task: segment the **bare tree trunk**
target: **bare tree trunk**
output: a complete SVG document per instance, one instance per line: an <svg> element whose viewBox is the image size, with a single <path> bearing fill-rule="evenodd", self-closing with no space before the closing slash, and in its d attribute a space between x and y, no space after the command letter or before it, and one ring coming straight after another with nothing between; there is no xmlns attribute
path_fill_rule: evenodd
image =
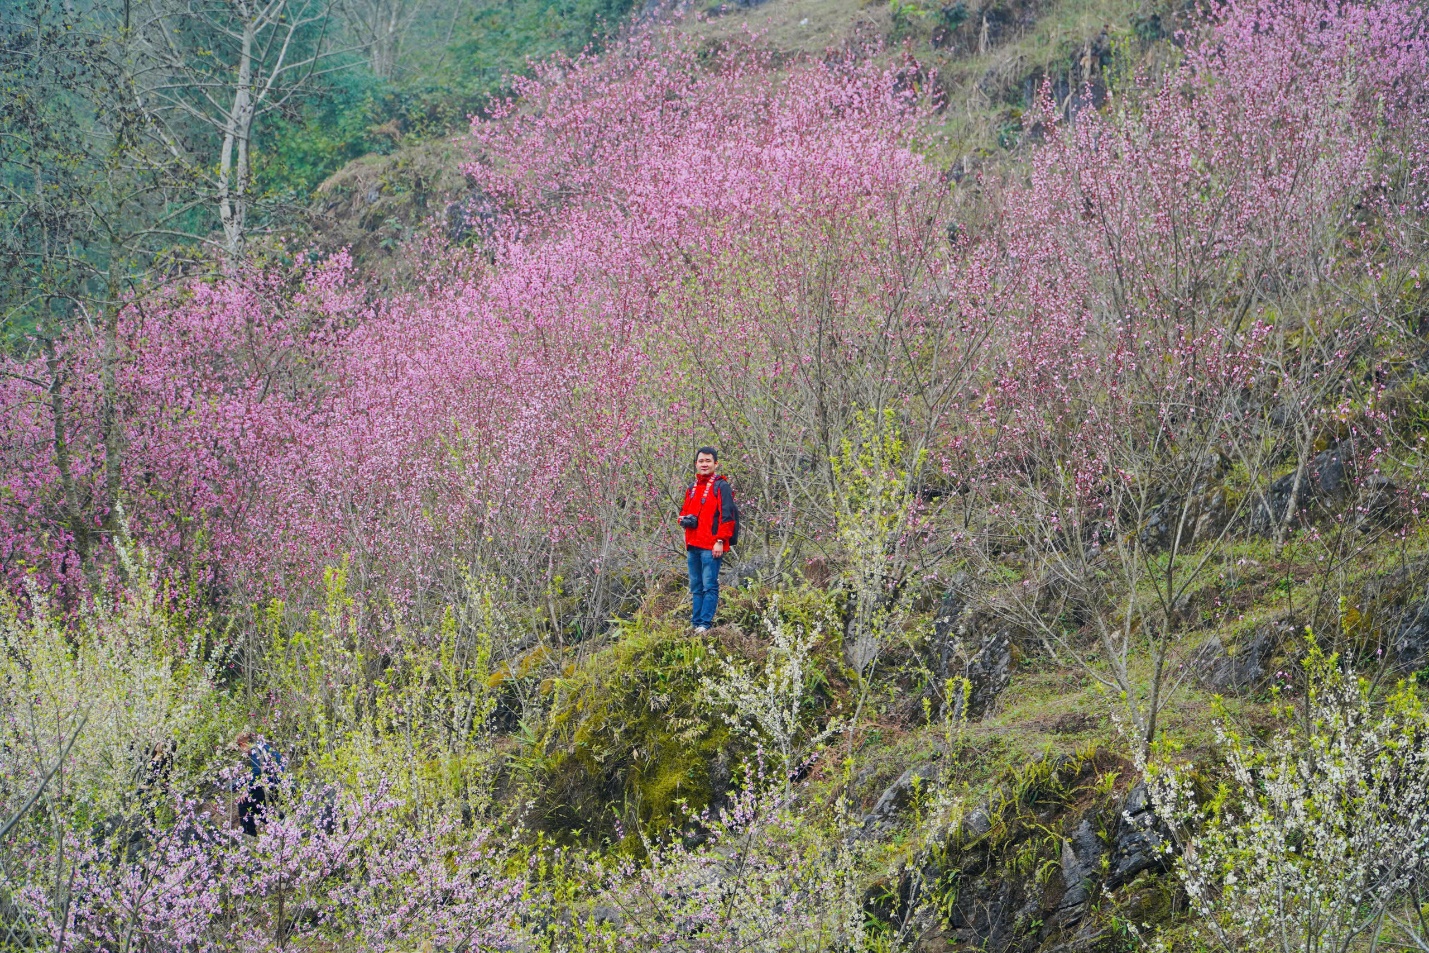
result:
<svg viewBox="0 0 1429 953"><path fill-rule="evenodd" d="M101 375L102 399L100 417L101 432L105 455L104 481L105 495L105 526L112 538L122 542L125 531L120 515L122 511L121 504L122 465L124 443L118 407L119 397L117 377L120 300L117 287L111 284L102 324Z"/></svg>
<svg viewBox="0 0 1429 953"><path fill-rule="evenodd" d="M1275 528L1274 542L1277 551L1283 547L1298 513L1303 488L1308 478L1308 463L1313 451L1313 431L1302 422L1302 434L1296 454L1297 464L1285 510Z"/></svg>
<svg viewBox="0 0 1429 953"><path fill-rule="evenodd" d="M372 71L379 79L391 79L395 71L397 52L402 26L399 21L399 6L394 3L387 7L386 14L379 26L378 35L374 37L370 57Z"/></svg>
<svg viewBox="0 0 1429 953"><path fill-rule="evenodd" d="M224 234L224 253L226 262L230 267L237 262L242 251L248 198L247 192L249 175L249 145L254 115L252 88L254 31L252 23L247 23L244 28L233 105L225 123L218 184L220 213Z"/></svg>
<svg viewBox="0 0 1429 953"><path fill-rule="evenodd" d="M396 74L406 33L417 19L427 10L428 0L366 0L366 2L351 3L346 6L349 27L367 52L370 68L376 77L389 80Z"/></svg>
<svg viewBox="0 0 1429 953"><path fill-rule="evenodd" d="M67 431L68 427L67 409L64 394L64 370L53 340L47 336L42 340L49 381L47 389L53 426L53 440L55 464L59 474L66 522L73 540L73 546L83 568L88 569L90 563L91 547L90 535L74 478Z"/></svg>
<svg viewBox="0 0 1429 953"><path fill-rule="evenodd" d="M1163 705L1162 697L1167 649L1170 639L1171 620L1167 617L1163 622L1160 639L1153 653L1153 675L1146 716L1146 726L1144 735L1141 741L1141 756L1144 762L1149 762L1150 754L1156 739L1159 713Z"/></svg>

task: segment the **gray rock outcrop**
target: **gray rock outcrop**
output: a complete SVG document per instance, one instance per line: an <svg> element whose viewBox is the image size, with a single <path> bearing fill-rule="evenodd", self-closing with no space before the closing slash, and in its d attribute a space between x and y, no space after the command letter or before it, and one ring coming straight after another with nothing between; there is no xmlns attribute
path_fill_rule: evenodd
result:
<svg viewBox="0 0 1429 953"><path fill-rule="evenodd" d="M909 768L882 793L870 811L862 818L862 829L866 834L890 828L896 819L912 802L919 789L935 780L938 774L938 766L934 763L926 763Z"/></svg>
<svg viewBox="0 0 1429 953"><path fill-rule="evenodd" d="M1100 871L1100 862L1105 852L1105 847L1089 819L1084 819L1073 831L1070 837L1063 842L1061 862L1064 892L1054 917L1059 926L1069 926L1077 922L1086 914L1092 895L1093 884Z"/></svg>
<svg viewBox="0 0 1429 953"><path fill-rule="evenodd" d="M1139 782L1128 793L1121 806L1110 858L1110 867L1106 883L1108 888L1115 889L1130 882L1145 870L1167 870L1165 848L1168 842L1165 831L1154 815L1146 782Z"/></svg>
<svg viewBox="0 0 1429 953"><path fill-rule="evenodd" d="M1261 499L1254 504L1250 517L1250 526L1253 532L1265 535L1273 534L1285 521L1293 495L1297 512L1303 512L1316 503L1327 506L1343 501L1348 495L1350 487L1350 448L1343 444L1338 444L1312 457L1298 476L1299 485L1297 491L1297 471L1293 471L1272 482Z"/></svg>
<svg viewBox="0 0 1429 953"><path fill-rule="evenodd" d="M955 579L941 602L934 624L933 652L937 673L944 684L954 680L955 695L945 701L952 709L946 713L956 719L979 720L990 711L997 698L1010 682L1012 665L1012 641L1010 635L992 614L977 607L968 596L968 579L964 574ZM956 679L966 679L960 691Z"/></svg>
<svg viewBox="0 0 1429 953"><path fill-rule="evenodd" d="M1278 621L1259 627L1242 643L1228 650L1218 637L1210 637L1193 655L1190 661L1195 679L1205 688L1218 694L1239 696L1249 694L1263 687L1269 677L1269 662L1274 653L1294 631L1294 624L1287 621Z"/></svg>
<svg viewBox="0 0 1429 953"><path fill-rule="evenodd" d="M1396 662L1404 669L1417 668L1429 660L1429 590L1426 590L1402 609L1395 627L1391 643Z"/></svg>

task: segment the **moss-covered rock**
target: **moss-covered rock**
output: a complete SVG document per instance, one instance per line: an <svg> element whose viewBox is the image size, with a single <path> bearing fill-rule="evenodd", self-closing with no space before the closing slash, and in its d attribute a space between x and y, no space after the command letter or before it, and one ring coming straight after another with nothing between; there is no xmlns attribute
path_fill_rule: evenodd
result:
<svg viewBox="0 0 1429 953"><path fill-rule="evenodd" d="M721 716L703 703L702 680L713 671L718 652L717 636L688 634L674 623L650 624L639 620L621 625L610 642L543 685L551 700L548 716L520 755L538 826L560 836L583 835L638 844L634 826L660 830L714 804L729 786L742 751Z"/></svg>

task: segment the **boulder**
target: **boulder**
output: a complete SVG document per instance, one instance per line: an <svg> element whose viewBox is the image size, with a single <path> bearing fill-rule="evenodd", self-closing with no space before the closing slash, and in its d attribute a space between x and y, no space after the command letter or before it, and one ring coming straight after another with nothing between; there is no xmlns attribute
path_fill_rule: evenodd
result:
<svg viewBox="0 0 1429 953"><path fill-rule="evenodd" d="M1404 516L1403 491L1393 480L1379 473L1365 479L1357 506L1356 525L1364 532L1380 527L1397 525Z"/></svg>
<svg viewBox="0 0 1429 953"><path fill-rule="evenodd" d="M768 555L757 555L737 561L732 569L730 588L745 588L759 581L769 582L776 578L776 561Z"/></svg>
<svg viewBox="0 0 1429 953"><path fill-rule="evenodd" d="M963 676L969 681L966 691L953 699L953 719L980 720L989 712L997 698L1009 684L1012 663L1011 640L1005 632L997 631L988 634L964 667Z"/></svg>
<svg viewBox="0 0 1429 953"><path fill-rule="evenodd" d="M1302 512L1315 503L1328 506L1341 501L1348 495L1350 484L1350 448L1344 444L1338 444L1314 456L1307 464L1300 483L1299 492L1295 494L1296 471L1291 472L1272 482L1253 509L1250 518L1251 531L1267 535L1272 533L1284 522L1292 495L1296 495L1296 509Z"/></svg>
<svg viewBox="0 0 1429 953"><path fill-rule="evenodd" d="M458 243L465 239L470 231L467 214L463 203L456 201L452 201L444 208L444 216L446 236L449 241Z"/></svg>
<svg viewBox="0 0 1429 953"><path fill-rule="evenodd" d="M1269 676L1269 662L1273 654L1296 627L1288 621L1279 621L1261 626L1252 633L1250 637L1229 651L1218 637L1211 637L1192 655L1190 663L1195 678L1206 689L1224 695L1246 695L1262 687Z"/></svg>
<svg viewBox="0 0 1429 953"><path fill-rule="evenodd" d="M1175 541L1179 527L1181 548L1217 535L1225 525L1228 511L1222 483L1230 465L1226 458L1217 453L1196 461L1185 461L1184 470L1175 475L1165 494L1147 514L1139 533L1142 544L1154 552L1166 549Z"/></svg>
<svg viewBox="0 0 1429 953"><path fill-rule="evenodd" d="M1069 838L1063 842L1061 863L1064 892L1054 915L1055 920L1059 926L1066 927L1078 922L1086 913L1092 896L1091 890L1092 880L1098 873L1100 861L1106 849L1088 818L1084 819L1074 830Z"/></svg>
<svg viewBox="0 0 1429 953"><path fill-rule="evenodd" d="M1166 871L1167 867L1165 849L1169 842L1166 831L1154 815L1147 786L1144 782L1140 782L1128 792L1121 806L1110 858L1110 869L1106 884L1108 888L1115 889L1128 883L1144 870Z"/></svg>
<svg viewBox="0 0 1429 953"><path fill-rule="evenodd" d="M949 652L970 620L971 602L968 593L972 582L966 573L959 573L951 581L939 605L937 614L934 619L934 642L944 653L940 656L941 668L946 669Z"/></svg>
<svg viewBox="0 0 1429 953"><path fill-rule="evenodd" d="M978 610L967 596L970 581L962 574L955 578L940 604L934 620L934 665L944 685L951 679L965 678L968 684L965 692L947 700L954 718L976 720L986 716L999 694L1009 685L1012 662L1012 640L1008 633L989 612Z"/></svg>
<svg viewBox="0 0 1429 953"><path fill-rule="evenodd" d="M1421 667L1429 660L1429 559L1417 559L1366 580L1351 610L1355 616L1353 622L1358 631L1379 636L1381 648L1402 671L1412 671Z"/></svg>
<svg viewBox="0 0 1429 953"><path fill-rule="evenodd" d="M1192 532L1192 542L1200 542L1214 538L1221 533L1228 519L1228 507L1224 491L1218 489L1204 495L1201 499Z"/></svg>
<svg viewBox="0 0 1429 953"><path fill-rule="evenodd" d="M915 794L919 788L932 782L938 776L938 766L933 763L925 763L908 769L882 793L870 811L862 820L863 833L871 833L891 827L892 823L911 803Z"/></svg>
<svg viewBox="0 0 1429 953"><path fill-rule="evenodd" d="M1429 658L1429 590L1426 590L1402 609L1394 630L1392 646L1396 662L1404 669L1417 669Z"/></svg>
<svg viewBox="0 0 1429 953"><path fill-rule="evenodd" d="M1224 491L1218 488L1194 492L1187 503L1187 497L1174 497L1163 501L1151 509L1140 532L1140 540L1153 553L1169 548L1175 540L1180 526L1180 549L1184 550L1197 542L1216 537L1225 526L1228 516L1228 509Z"/></svg>
<svg viewBox="0 0 1429 953"><path fill-rule="evenodd" d="M962 820L959 826L959 836L965 843L982 838L992 831L993 826L991 816L987 807L979 806L970 811Z"/></svg>

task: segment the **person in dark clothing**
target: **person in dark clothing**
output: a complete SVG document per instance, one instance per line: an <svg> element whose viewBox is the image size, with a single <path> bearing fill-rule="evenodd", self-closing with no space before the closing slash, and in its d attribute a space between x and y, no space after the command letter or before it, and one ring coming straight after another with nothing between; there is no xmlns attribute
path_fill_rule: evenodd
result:
<svg viewBox="0 0 1429 953"><path fill-rule="evenodd" d="M147 823L134 824L130 830L129 841L131 847L136 850L147 849L149 834L158 820L160 806L171 798L170 783L175 754L173 741L165 739L139 750L134 773L135 787L135 799L140 815Z"/></svg>
<svg viewBox="0 0 1429 953"><path fill-rule="evenodd" d="M137 793L144 803L151 806L154 801L166 794L174 758L174 746L172 741L164 740L153 744L141 758L137 773Z"/></svg>
<svg viewBox="0 0 1429 953"><path fill-rule="evenodd" d="M679 518L680 525L684 528L690 589L692 598L692 625L696 632L705 632L712 624L718 603L719 591L718 577L721 561L737 536L737 510L729 482L726 477L716 474L718 451L706 445L697 451L695 460L696 478L687 490Z"/></svg>
<svg viewBox="0 0 1429 953"><path fill-rule="evenodd" d="M249 730L244 730L235 738L235 746L246 759L248 772L235 779L233 789L240 792L237 808L238 820L245 834L256 837L265 810L280 784L285 765L281 754L274 749L260 736Z"/></svg>

